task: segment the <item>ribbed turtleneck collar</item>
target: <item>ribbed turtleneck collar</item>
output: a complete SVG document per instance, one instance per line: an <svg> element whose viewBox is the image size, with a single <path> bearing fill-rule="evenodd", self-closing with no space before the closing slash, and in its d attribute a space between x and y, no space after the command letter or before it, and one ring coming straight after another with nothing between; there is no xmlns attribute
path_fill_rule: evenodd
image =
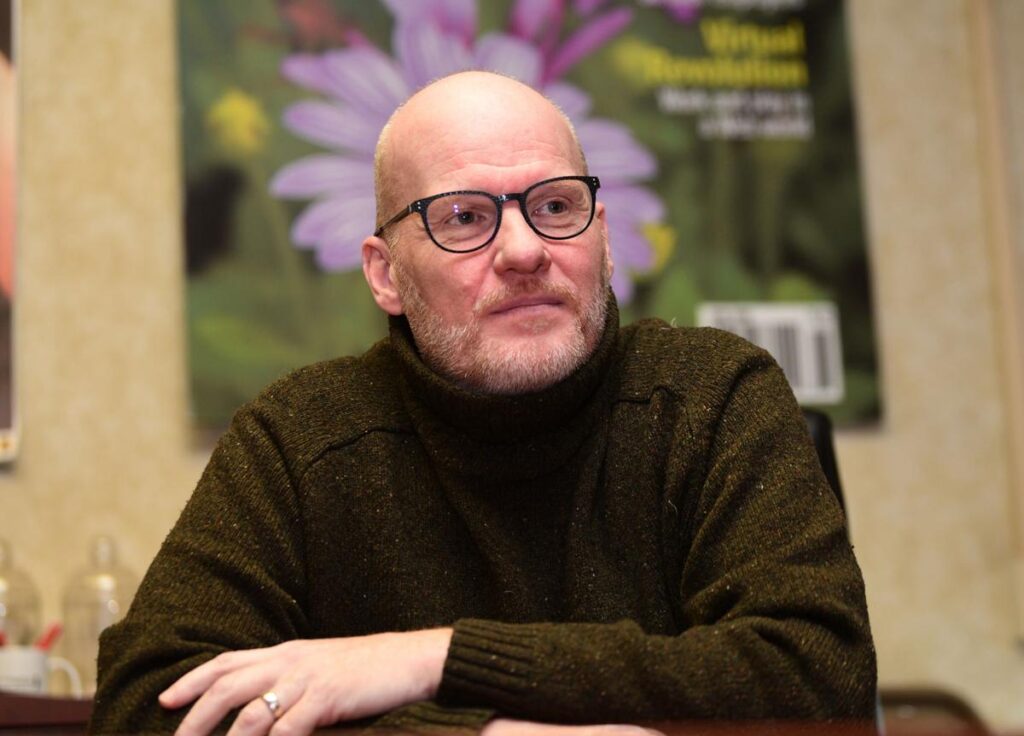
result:
<svg viewBox="0 0 1024 736"><path fill-rule="evenodd" d="M435 372L422 361L405 318L390 318L390 344L402 369L404 400L420 432L436 450L450 449L461 465L475 466L477 472L483 472L490 462L473 463L474 447L484 456L500 446L525 460L529 455L537 470L579 443L581 434L589 433L595 396L599 391L610 390L615 381L612 359L619 331L619 314L614 296L610 292L604 330L593 355L570 376L548 388L532 393L506 396L486 394L461 387Z"/></svg>

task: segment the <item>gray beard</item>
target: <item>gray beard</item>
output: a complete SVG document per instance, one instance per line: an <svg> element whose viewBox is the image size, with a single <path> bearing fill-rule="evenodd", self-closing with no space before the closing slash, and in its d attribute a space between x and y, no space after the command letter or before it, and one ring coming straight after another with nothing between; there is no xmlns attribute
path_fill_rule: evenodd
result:
<svg viewBox="0 0 1024 736"><path fill-rule="evenodd" d="M540 391L569 376L593 354L603 330L607 311L607 278L582 300L565 287L554 287L538 277L524 279L489 296L474 308L474 320L465 325L451 326L425 303L414 281L408 278L396 263L400 296L414 339L423 359L432 369L463 387L486 393L510 395ZM519 294L555 293L573 307L576 318L569 339L542 349L531 344L484 346L476 316L482 308Z"/></svg>

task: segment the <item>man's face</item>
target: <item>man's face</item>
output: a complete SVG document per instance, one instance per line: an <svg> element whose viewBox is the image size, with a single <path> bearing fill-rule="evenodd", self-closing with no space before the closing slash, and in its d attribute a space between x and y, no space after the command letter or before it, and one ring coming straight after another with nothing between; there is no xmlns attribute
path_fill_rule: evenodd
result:
<svg viewBox="0 0 1024 736"><path fill-rule="evenodd" d="M421 355L436 370L465 386L491 393L518 393L538 390L565 378L592 354L604 325L610 264L603 206L599 202L592 225L578 237L565 241L547 240L531 230L515 201L504 205L500 230L491 245L472 253L451 253L434 246L417 215L399 222L391 275ZM473 189L497 194L522 191L542 179L583 173L572 139L561 118L532 92L514 105L515 115L487 106L461 118L412 130L424 144L402 152L410 186L402 190L408 201L440 192Z"/></svg>
<svg viewBox="0 0 1024 736"><path fill-rule="evenodd" d="M569 278L555 279L540 273L495 284L479 297L471 299L467 296L478 292L474 289L446 292L452 281L432 280L433 285L420 288L416 279L399 267L400 291L408 320L421 353L432 367L460 383L485 392L510 394L539 390L567 376L587 359L596 345L605 320L607 279L603 277L604 265L599 262L595 278L582 278L578 288L572 274L571 258L557 257L547 271L557 271ZM457 312L464 318L460 323L445 316Z"/></svg>

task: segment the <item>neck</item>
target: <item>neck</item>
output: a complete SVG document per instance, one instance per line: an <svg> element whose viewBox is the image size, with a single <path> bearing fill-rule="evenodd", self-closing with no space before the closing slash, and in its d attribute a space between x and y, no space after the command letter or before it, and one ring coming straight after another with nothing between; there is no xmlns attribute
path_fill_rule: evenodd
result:
<svg viewBox="0 0 1024 736"><path fill-rule="evenodd" d="M605 316L603 327L587 357L563 378L537 390L513 394L485 392L474 386L467 386L440 373L425 363L416 347L407 321L404 317L390 318L390 343L399 358L410 400L421 404L441 420L473 436L490 436L496 441L549 431L574 414L609 377L610 359L618 336L619 316L616 301L610 292L604 307Z"/></svg>

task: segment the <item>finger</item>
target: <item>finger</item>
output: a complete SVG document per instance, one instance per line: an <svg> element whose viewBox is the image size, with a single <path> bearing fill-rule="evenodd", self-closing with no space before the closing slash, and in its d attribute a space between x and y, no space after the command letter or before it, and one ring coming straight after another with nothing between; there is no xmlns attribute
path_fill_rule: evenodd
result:
<svg viewBox="0 0 1024 736"><path fill-rule="evenodd" d="M176 732L177 736L194 736L210 733L231 710L244 705L257 698L269 689L273 681L273 672L266 672L261 668L246 668L219 677L197 700L179 726Z"/></svg>
<svg viewBox="0 0 1024 736"><path fill-rule="evenodd" d="M159 695L159 701L163 707L172 709L181 707L193 701L209 689L216 681L232 672L259 662L266 657L266 649L245 650L225 652L195 668L184 675Z"/></svg>
<svg viewBox="0 0 1024 736"><path fill-rule="evenodd" d="M326 709L323 703L319 703L306 691L301 698L286 710L281 710L282 714L272 726L269 735L282 734L288 734L288 736L304 736L313 732L320 725L326 726L334 724L322 722Z"/></svg>
<svg viewBox="0 0 1024 736"><path fill-rule="evenodd" d="M276 721L280 720L303 695L302 684L295 681L285 682L278 681L272 688L250 702L241 710L228 732L228 736L253 736L270 732ZM275 700L277 705L273 707Z"/></svg>
<svg viewBox="0 0 1024 736"><path fill-rule="evenodd" d="M158 696L160 704L167 708L178 708L194 700L207 690L215 680L238 666L237 661L239 652L228 652L219 655L196 667L181 677Z"/></svg>
<svg viewBox="0 0 1024 736"><path fill-rule="evenodd" d="M228 731L228 736L252 736L268 733L274 724L275 717L267 702L260 696L251 701L241 710Z"/></svg>

